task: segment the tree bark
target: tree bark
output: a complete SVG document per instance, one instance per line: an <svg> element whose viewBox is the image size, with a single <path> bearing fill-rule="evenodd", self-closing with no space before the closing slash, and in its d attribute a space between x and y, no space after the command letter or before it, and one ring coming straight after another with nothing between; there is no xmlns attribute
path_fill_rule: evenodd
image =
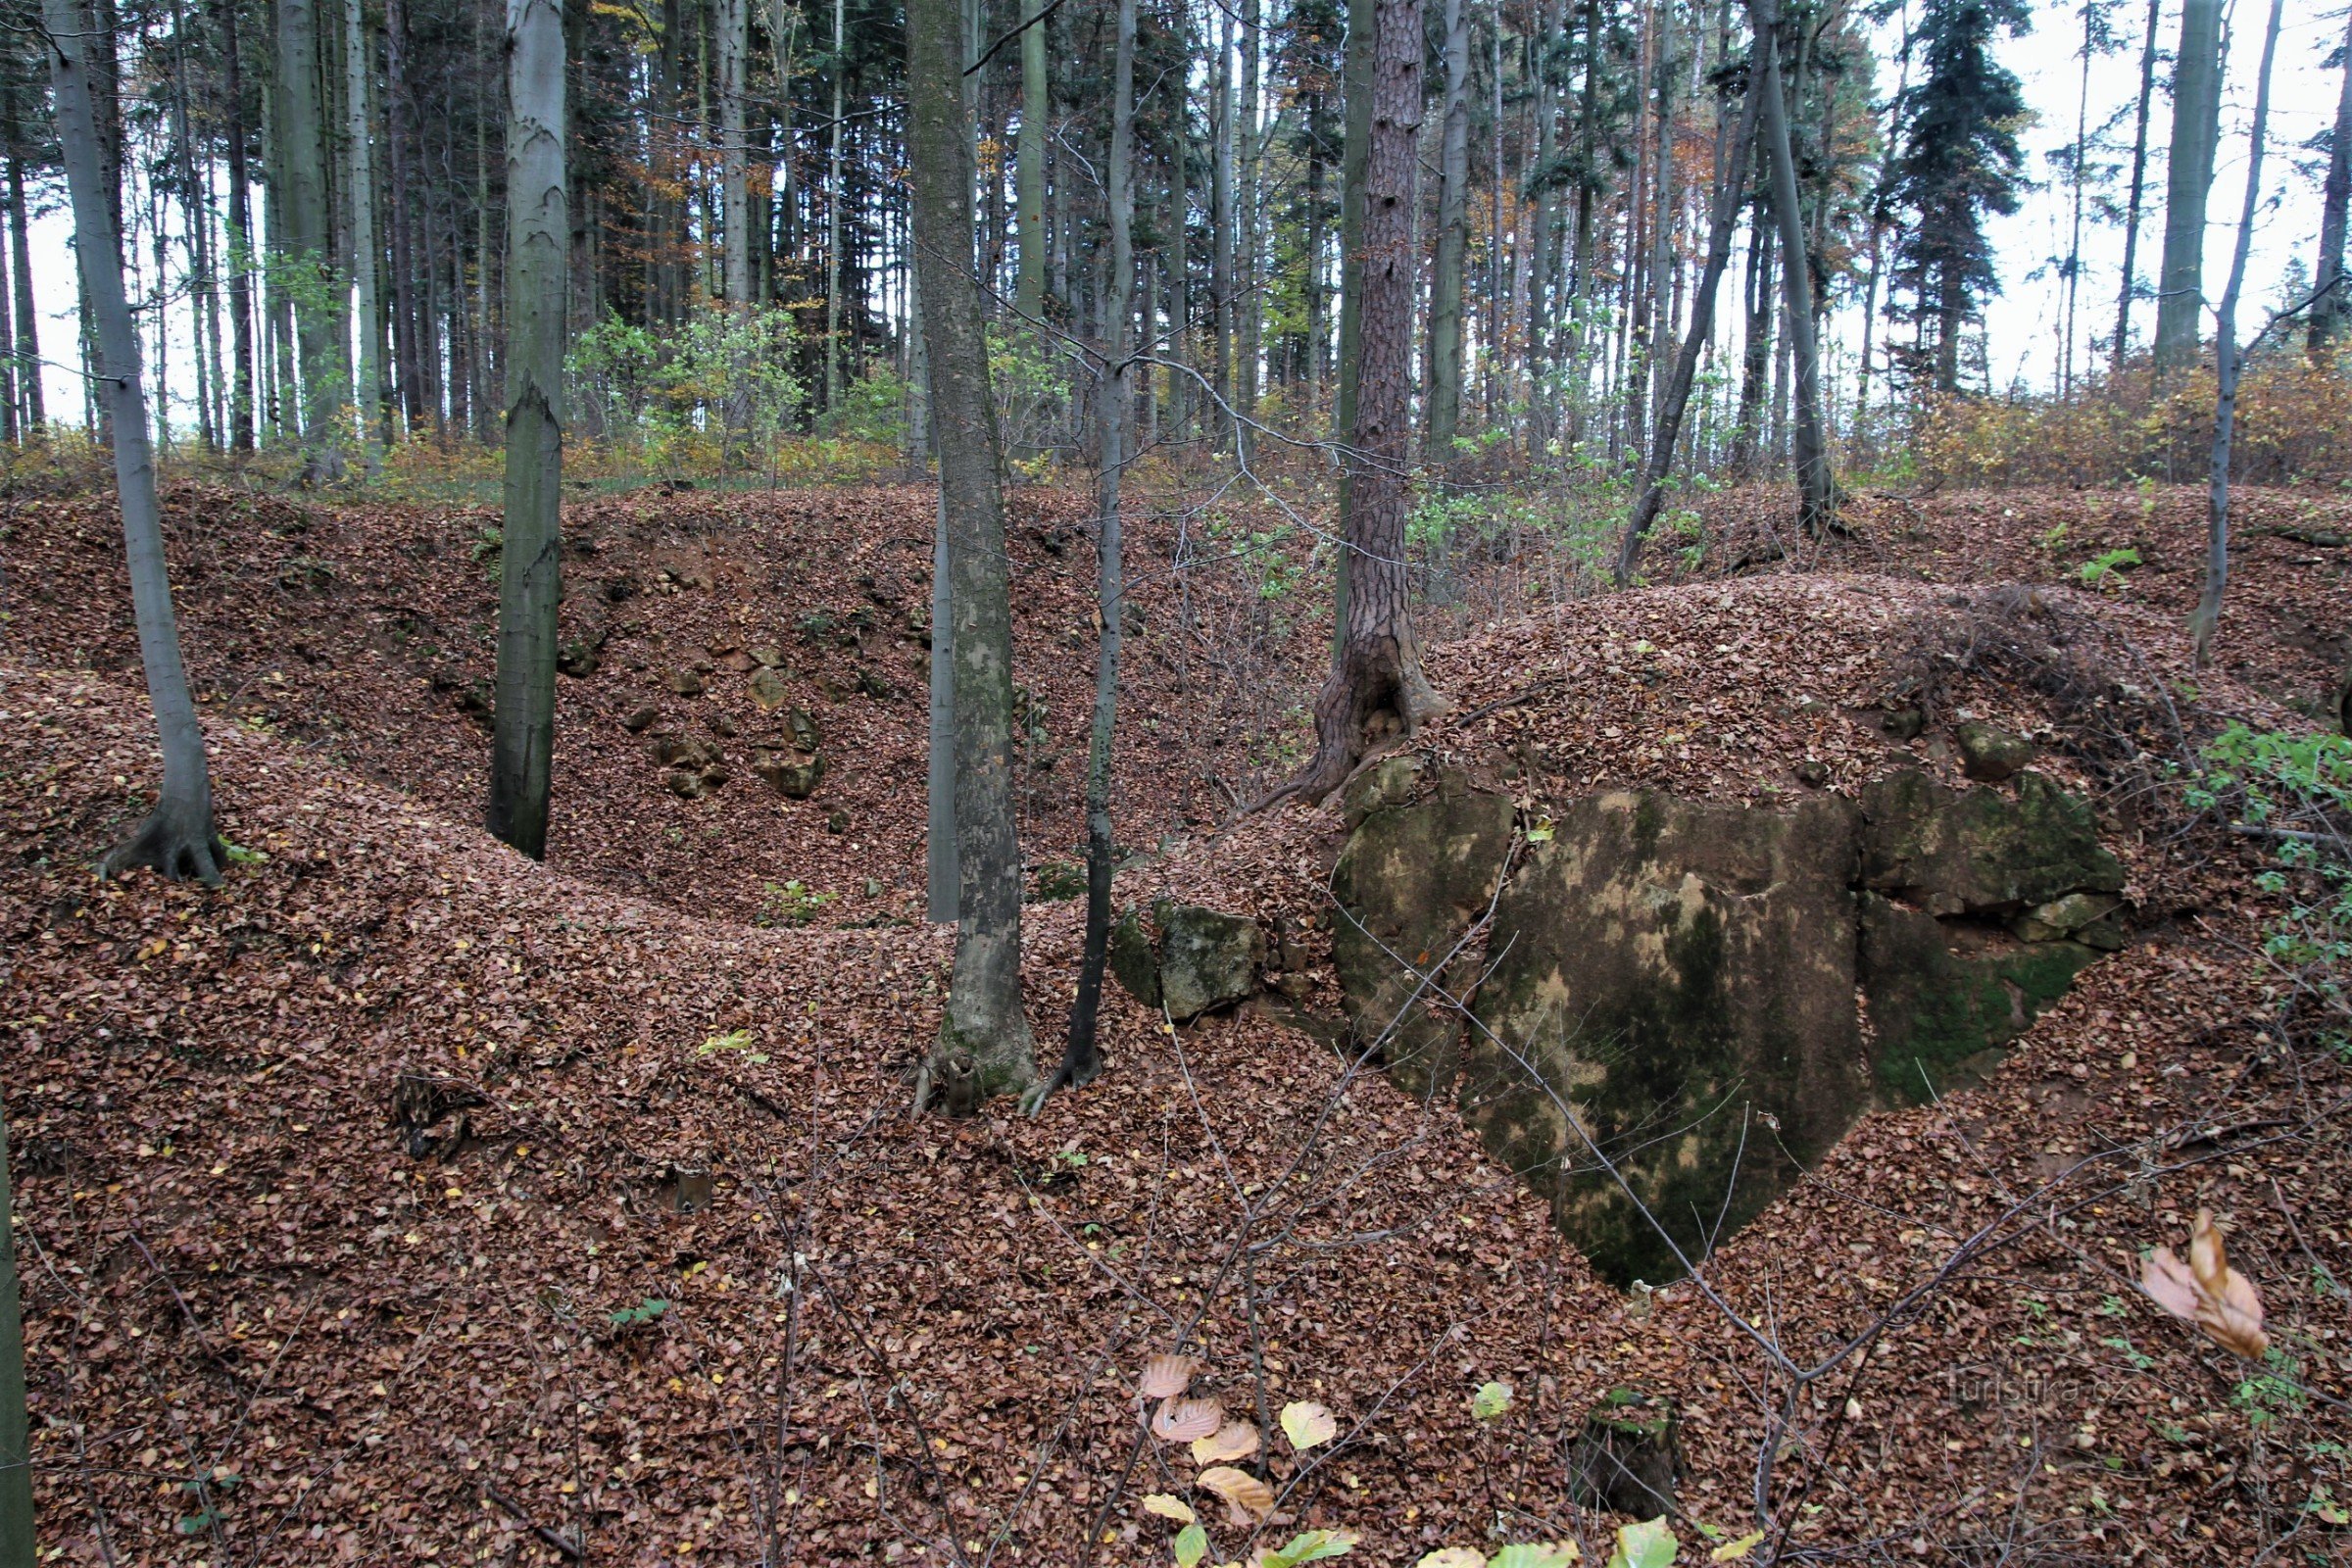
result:
<svg viewBox="0 0 2352 1568"><path fill-rule="evenodd" d="M349 387L330 242L323 116L318 66L319 29L317 0L278 0L275 115L281 173L276 188L284 203L282 234L288 276L300 279L290 289L301 364L300 433L304 448L303 483L315 485L339 481L345 465L336 428Z"/></svg>
<svg viewBox="0 0 2352 1568"><path fill-rule="evenodd" d="M2314 361L2321 360L2352 306L2346 299L2344 260L2348 208L2352 208L2352 13L2347 16L2338 102L2332 127L2329 165L2325 183L2318 264L2313 274L2316 292L2308 323L2307 352Z"/></svg>
<svg viewBox="0 0 2352 1568"><path fill-rule="evenodd" d="M565 150L565 74L563 0L508 0L506 23L509 97L507 151L506 384L505 507L492 767L486 826L494 835L532 858L544 858L549 815L561 551L560 505L564 412L561 377L567 328L569 230Z"/></svg>
<svg viewBox="0 0 2352 1568"><path fill-rule="evenodd" d="M144 673L161 741L164 774L158 805L135 833L102 858L98 873L109 877L132 865L150 866L171 881L189 877L217 886L226 856L215 826L208 760L180 653L166 563L136 329L123 289L119 236L109 201L86 56L87 25L73 0L43 0L58 131L71 196L82 291L96 329L98 362L93 372L111 420L117 482Z"/></svg>
<svg viewBox="0 0 2352 1568"><path fill-rule="evenodd" d="M1021 877L1013 814L1009 602L1001 482L1001 455L978 284L971 270L974 172L961 79L963 22L958 0L912 0L907 12L908 90L906 138L913 206L912 235L929 371L931 416L947 519L958 879L958 919L953 982L938 1041L917 1085L916 1109L936 1100L952 1114L967 1114L993 1093L1025 1091L1035 1078L1033 1043L1020 993Z"/></svg>
<svg viewBox="0 0 2352 1568"><path fill-rule="evenodd" d="M252 275L256 258L249 208L250 171L243 109L244 95L240 40L241 12L236 0L216 0L216 23L220 41L228 188L229 265L227 274L232 339L228 420L230 450L251 453L255 444L255 321Z"/></svg>
<svg viewBox="0 0 2352 1568"><path fill-rule="evenodd" d="M2217 313L2217 400L2209 473L2209 539L2204 580L2190 625L2195 666L2206 667L2228 579L2230 536L2229 510L2232 435L2240 368L2235 332L2236 316L2260 198L2272 73L2285 0L2272 0L2257 81L2244 200L2230 274Z"/></svg>
<svg viewBox="0 0 2352 1568"><path fill-rule="evenodd" d="M1037 0L1021 38L1022 109L1017 153L1017 251L1016 310L1027 322L1043 319L1047 252L1045 224L1048 120L1050 116L1047 26L1037 13L1046 0Z"/></svg>
<svg viewBox="0 0 2352 1568"><path fill-rule="evenodd" d="M1760 126L1769 157L1772 198L1780 232L1786 306L1785 327L1793 360L1795 403L1794 457L1800 488L1800 524L1808 537L1821 537L1835 522L1837 501L1823 423L1810 264L1788 122L1787 102L1779 65L1778 7L1774 0L1749 0L1750 17L1763 64Z"/></svg>
<svg viewBox="0 0 2352 1568"><path fill-rule="evenodd" d="M371 478L379 471L383 430L382 413L381 323L378 295L379 270L372 172L374 141L368 107L368 54L362 0L344 0L352 263L357 302L357 435L365 470Z"/></svg>
<svg viewBox="0 0 2352 1568"><path fill-rule="evenodd" d="M31 282L27 209L21 147L22 126L12 93L8 109L10 144L7 174L7 193L15 317L14 348L19 368L20 392L24 405L24 431L29 438L45 428L45 402L42 386L37 316Z"/></svg>
<svg viewBox="0 0 2352 1568"><path fill-rule="evenodd" d="M1376 0L1375 46L1362 220L1361 297L1355 417L1348 463L1351 505L1343 530L1343 559L1348 560L1346 630L1316 707L1317 754L1300 774L1276 793L1319 802L1344 782L1368 750L1394 736L1411 733L1446 706L1425 682L1410 617L1405 541L1410 451L1409 365L1418 256L1412 228L1418 190L1417 141L1422 112L1423 25L1421 0Z"/></svg>
<svg viewBox="0 0 2352 1568"><path fill-rule="evenodd" d="M1663 507L1666 479L1698 367L1712 331L1715 303L1744 200L1761 98L1760 84L1751 77L1738 126L1730 138L1730 169L1715 197L1706 262L1692 301L1690 319L1670 380L1661 401L1639 500L1622 539L1614 575L1620 588L1631 584L1643 540Z"/></svg>
<svg viewBox="0 0 2352 1568"><path fill-rule="evenodd" d="M825 407L829 416L837 413L842 397L841 310L845 273L842 262L842 220L844 166L845 85L847 72L846 0L835 0L833 16L832 122L829 128L829 162L825 220L826 267Z"/></svg>
<svg viewBox="0 0 2352 1568"><path fill-rule="evenodd" d="M1376 0L1348 0L1342 81L1345 124L1341 174L1340 294L1336 341L1336 369L1332 428L1335 441L1351 441L1355 429L1359 379L1359 344L1362 301L1366 173L1373 114L1373 72ZM1351 599L1352 552L1343 546L1338 556L1335 578L1334 655L1348 643ZM1349 535L1354 506L1354 462L1343 456L1338 492L1338 526L1343 540Z"/></svg>
<svg viewBox="0 0 2352 1568"><path fill-rule="evenodd" d="M2135 267L2143 208L2150 113L2154 90L2162 0L2149 0L2144 33L2134 137L2125 220L2125 242L2116 329L2110 355L2110 369L2121 365L2129 347L2130 323L2135 289Z"/></svg>
<svg viewBox="0 0 2352 1568"><path fill-rule="evenodd" d="M1426 459L1436 464L1451 465L1460 413L1464 357L1463 305L1467 244L1468 122L1467 89L1469 58L1467 0L1445 0L1445 108L1441 142L1438 227L1430 310L1430 395Z"/></svg>
<svg viewBox="0 0 2352 1568"><path fill-rule="evenodd" d="M1062 1062L1031 1099L1031 1110L1059 1086L1082 1087L1102 1070L1097 1026L1111 922L1111 896L1115 865L1110 809L1110 780L1123 612L1121 495L1134 404L1129 388L1129 289L1132 276L1134 69L1137 0L1116 0L1112 127L1105 178L1110 254L1103 368L1099 393L1100 482L1099 520L1098 666L1085 789L1088 880L1086 919L1079 976Z"/></svg>
<svg viewBox="0 0 2352 1568"><path fill-rule="evenodd" d="M2213 178L2219 132L2221 0L2183 0L2180 38L2174 74L2174 120L2168 171L2166 219L2154 354L2159 378L2196 364L2203 301L2201 285L2207 200Z"/></svg>
<svg viewBox="0 0 2352 1568"><path fill-rule="evenodd" d="M751 303L751 225L746 83L750 36L750 9L745 0L717 0L713 21L718 33L718 128L723 209L722 287L727 304L739 309Z"/></svg>

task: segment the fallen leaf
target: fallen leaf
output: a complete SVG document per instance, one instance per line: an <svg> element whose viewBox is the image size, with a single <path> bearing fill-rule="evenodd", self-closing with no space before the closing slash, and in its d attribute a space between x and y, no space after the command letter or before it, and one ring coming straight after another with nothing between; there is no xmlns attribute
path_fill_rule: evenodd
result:
<svg viewBox="0 0 2352 1568"><path fill-rule="evenodd" d="M2200 1210L2190 1233L2189 1260L2184 1264L2169 1247L2159 1247L2143 1261L2141 1284L2147 1295L2172 1315L2197 1324L2215 1343L2246 1359L2259 1360L2268 1348L2263 1306L2252 1282L2229 1265L2222 1238L2208 1210Z"/></svg>
<svg viewBox="0 0 2352 1568"><path fill-rule="evenodd" d="M1215 1400L1171 1398L1163 1401L1150 1423L1152 1434L1163 1442L1187 1442L1209 1436L1218 1430L1222 1417L1221 1408Z"/></svg>
<svg viewBox="0 0 2352 1568"><path fill-rule="evenodd" d="M1326 1407L1318 1403L1299 1401L1286 1404L1279 1418L1283 1430L1294 1448L1302 1451L1330 1442L1337 1434L1337 1420Z"/></svg>
<svg viewBox="0 0 2352 1568"><path fill-rule="evenodd" d="M1484 1553L1473 1548L1450 1545L1425 1554L1415 1562L1414 1568L1487 1568L1488 1559Z"/></svg>
<svg viewBox="0 0 2352 1568"><path fill-rule="evenodd" d="M1256 1428L1250 1423L1236 1420L1227 1422L1212 1435L1193 1441L1192 1449L1196 1463L1206 1465L1248 1457L1260 1449L1260 1436Z"/></svg>
<svg viewBox="0 0 2352 1568"><path fill-rule="evenodd" d="M1490 1381L1479 1388L1473 1396L1472 1410L1474 1418L1483 1422L1493 1420L1508 1410L1513 1400L1513 1387L1506 1382Z"/></svg>
<svg viewBox="0 0 2352 1568"><path fill-rule="evenodd" d="M1144 1399L1165 1399L1184 1394L1199 1363L1195 1358L1179 1354L1167 1353L1152 1356L1146 1364L1141 1377L1140 1392Z"/></svg>
<svg viewBox="0 0 2352 1568"><path fill-rule="evenodd" d="M1722 1563L1744 1560L1753 1547L1764 1541L1766 1532L1756 1531L1717 1546L1709 1553L1709 1562Z"/></svg>
<svg viewBox="0 0 2352 1568"><path fill-rule="evenodd" d="M1679 1552L1679 1542L1664 1517L1620 1526L1616 1534L1616 1545L1607 1568L1671 1568Z"/></svg>
<svg viewBox="0 0 2352 1568"><path fill-rule="evenodd" d="M1265 1481L1237 1469L1220 1466L1202 1471L1197 1479L1197 1484L1215 1494L1227 1503L1231 1520L1238 1528L1250 1528L1273 1508L1274 1494Z"/></svg>
<svg viewBox="0 0 2352 1568"><path fill-rule="evenodd" d="M1208 1544L1204 1529L1198 1522L1187 1525L1175 1538L1172 1547L1177 1568L1195 1568L1206 1555Z"/></svg>
<svg viewBox="0 0 2352 1568"><path fill-rule="evenodd" d="M1571 1540L1541 1544L1516 1544L1505 1545L1489 1560L1488 1568L1564 1568L1581 1560L1581 1547Z"/></svg>
<svg viewBox="0 0 2352 1568"><path fill-rule="evenodd" d="M1142 1497L1142 1506L1146 1512L1183 1524L1195 1523L1197 1515L1190 1505L1169 1494L1154 1493Z"/></svg>

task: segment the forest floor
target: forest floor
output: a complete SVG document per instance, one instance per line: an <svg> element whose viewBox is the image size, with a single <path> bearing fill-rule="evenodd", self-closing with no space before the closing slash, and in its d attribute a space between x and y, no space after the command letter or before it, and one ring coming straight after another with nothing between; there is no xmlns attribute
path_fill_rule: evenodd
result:
<svg viewBox="0 0 2352 1568"><path fill-rule="evenodd" d="M44 1547L60 1563L1168 1563L1175 1527L1141 1498L1188 1497L1225 1562L1317 1527L1360 1533L1354 1560L1406 1564L1439 1547L1575 1539L1599 1562L1613 1522L1569 1504L1564 1449L1596 1398L1631 1384L1682 1401L1685 1561L1755 1529L1760 1488L1778 1524L1750 1560L2168 1563L2342 1560L2352 1437L2352 1064L2285 1030L2259 942L2277 912L2252 845L2192 826L2160 765L2228 717L2292 728L2342 666L2352 504L2253 492L2216 670L2192 672L2180 619L2195 590L2201 515L2194 491L1858 495L1852 535L1804 560L1765 562L1770 503L1717 497L1709 558L1637 592L1538 604L1526 541L1499 541L1433 630L1430 672L1455 706L1428 741L1466 756L1518 748L1567 787L1640 784L1749 800L1857 785L1897 760L1957 776L1945 724L1966 711L2037 735L2053 770L2099 796L2138 909L2132 946L2088 971L1987 1082L1928 1108L1877 1114L1690 1281L1637 1302L1599 1282L1460 1123L1301 1033L1337 1016L1322 917L1338 809L1234 810L1298 760L1326 622L1247 515L1174 512L1140 522L1119 772L1123 902L1166 891L1282 920L1299 1009L1256 1005L1172 1031L1112 988L1104 1077L1037 1118L909 1119L907 1080L935 1026L949 945L920 918L930 492L903 488L618 498L571 511L551 862L526 863L478 830L496 540L479 511L328 505L191 488L167 497L183 641L209 726L223 834L248 853L219 892L90 877L89 860L139 817L155 765L112 507L97 500L14 501L1 515L0 910L12 961L0 1059L14 1152ZM1094 651L1083 501L1034 490L1012 508L1024 845L1044 898L1028 906L1028 990L1043 1050L1058 1040L1072 989L1080 909L1065 898ZM1198 1387L1267 1433L1274 1514L1251 1534L1194 1487L1191 1454L1141 1435L1135 1388L1146 1359L1184 1341L1206 1360ZM2180 1239L2208 1206L2269 1306L2278 1361L2252 1369L2158 1311L2132 1287L2142 1250ZM811 716L828 771L810 800L784 801L744 764ZM689 800L648 749L660 734L716 745L730 777ZM1272 1419L1293 1399L1328 1406L1337 1438L1298 1453ZM1878 720L1897 693L1931 706L1927 732L1897 743ZM2039 679L2008 655L2025 643L2102 682ZM2084 584L2082 564L2128 547L2140 563ZM1514 1397L1482 1420L1472 1395L1494 1381ZM1793 1393L1789 1373L1855 1347Z"/></svg>

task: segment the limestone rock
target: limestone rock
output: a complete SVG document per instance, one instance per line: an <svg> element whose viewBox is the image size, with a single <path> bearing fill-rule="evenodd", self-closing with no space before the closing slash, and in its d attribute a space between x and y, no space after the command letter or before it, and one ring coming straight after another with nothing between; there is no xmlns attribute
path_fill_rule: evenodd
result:
<svg viewBox="0 0 2352 1568"><path fill-rule="evenodd" d="M562 674L576 678L583 678L594 675L599 668L609 634L600 629L579 638L560 643L557 658L557 667Z"/></svg>
<svg viewBox="0 0 2352 1568"><path fill-rule="evenodd" d="M2075 893L2029 909L2009 921L2010 931L2023 942L2039 943L2074 937L2105 951L2118 951L2123 944L2121 927L2115 918L2123 903L2116 897L2087 893Z"/></svg>
<svg viewBox="0 0 2352 1568"><path fill-rule="evenodd" d="M1679 1412L1672 1399L1619 1387L1589 1412L1583 1431L1571 1448L1569 1467L1572 1499L1582 1506L1646 1519L1676 1510L1676 1482L1685 1466L1679 1441Z"/></svg>
<svg viewBox="0 0 2352 1568"><path fill-rule="evenodd" d="M706 688L701 674L690 668L675 668L668 672L666 679L667 688L674 694L683 697L693 697L702 695Z"/></svg>
<svg viewBox="0 0 2352 1568"><path fill-rule="evenodd" d="M789 692L785 682L774 668L762 664L754 670L749 679L749 690L754 700L762 711L772 711L789 701Z"/></svg>
<svg viewBox="0 0 2352 1568"><path fill-rule="evenodd" d="M785 662L781 650L772 646L762 646L747 650L749 656L758 665L771 669L781 669Z"/></svg>
<svg viewBox="0 0 2352 1568"><path fill-rule="evenodd" d="M1900 896L1934 914L2009 913L2077 892L2119 893L2125 884L2122 864L2100 845L2090 806L2039 772L2018 774L2015 794L1989 789L1951 790L1915 771L1902 771L1877 780L1863 792L1863 880L1872 890Z"/></svg>
<svg viewBox="0 0 2352 1568"><path fill-rule="evenodd" d="M781 795L789 799L804 800L813 795L824 775L824 762L820 756L799 758L772 751L763 751L757 756L754 772Z"/></svg>
<svg viewBox="0 0 2352 1568"><path fill-rule="evenodd" d="M1492 900L1510 848L1515 808L1507 795L1448 790L1410 806L1370 809L1344 848L1332 876L1338 912L1333 929L1333 957L1358 1046L1379 1042L1391 1075L1409 1093L1449 1095L1460 1063L1462 1024L1456 1012L1429 1007L1418 975L1443 964ZM1397 768L1406 759L1393 757L1357 778L1381 798L1394 799L1400 774L1407 782L1419 771ZM1439 984L1457 994L1477 978L1478 954L1461 955L1439 977ZM1383 769L1393 769L1387 784L1374 779Z"/></svg>
<svg viewBox="0 0 2352 1568"><path fill-rule="evenodd" d="M1418 754L1408 754L1391 756L1359 771L1344 789L1342 802L1345 825L1350 832L1374 812L1406 803L1423 773L1424 761Z"/></svg>
<svg viewBox="0 0 2352 1568"><path fill-rule="evenodd" d="M623 729L633 733L642 732L660 719L660 710L656 705L648 704L635 709L620 720Z"/></svg>
<svg viewBox="0 0 2352 1568"><path fill-rule="evenodd" d="M813 753L819 749L820 731L812 714L805 708L793 708L787 715L787 724L794 746L803 752Z"/></svg>
<svg viewBox="0 0 2352 1568"><path fill-rule="evenodd" d="M1675 1251L1696 1258L1719 1215L1724 1235L1747 1221L1833 1143L1871 1099L1854 998L1854 818L1837 797L1806 797L1788 811L1684 801L1646 791L1590 796L1554 815L1554 840L1538 846L1496 901L1489 980L1479 989L1460 1102L1490 1152L1551 1200L1556 1220L1607 1279L1673 1279L1685 1270ZM1592 1154L1589 1136L1675 1241L1670 1247Z"/></svg>
<svg viewBox="0 0 2352 1568"><path fill-rule="evenodd" d="M1164 1004L1173 1020L1183 1022L1214 1008L1239 1003L1257 992L1257 970L1265 955L1263 932L1254 919L1202 907L1162 902L1153 908L1159 932L1159 985Z"/></svg>
<svg viewBox="0 0 2352 1568"><path fill-rule="evenodd" d="M1896 1103L1919 1103L1982 1078L2041 1010L2065 994L2076 974L2100 956L2091 945L2067 939L2023 944L1985 924L1943 920L1867 893L1862 896L1858 973L1876 1034L1875 1071L1885 1097Z"/></svg>
<svg viewBox="0 0 2352 1568"><path fill-rule="evenodd" d="M1967 777L1985 782L2002 782L2016 775L2033 760L2035 748L2025 738L1982 721L1965 720L1955 726L1954 735Z"/></svg>

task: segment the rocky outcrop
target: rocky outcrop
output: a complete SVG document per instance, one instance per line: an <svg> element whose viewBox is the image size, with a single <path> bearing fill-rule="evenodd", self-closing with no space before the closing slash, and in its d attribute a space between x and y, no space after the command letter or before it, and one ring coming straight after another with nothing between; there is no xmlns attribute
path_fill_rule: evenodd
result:
<svg viewBox="0 0 2352 1568"><path fill-rule="evenodd" d="M1243 1002L1257 993L1266 948L1263 931L1254 918L1160 899L1152 909L1156 941L1145 931L1142 918L1132 909L1121 913L1111 930L1107 962L1122 986L1148 1007L1163 1007L1176 1023Z"/></svg>
<svg viewBox="0 0 2352 1568"><path fill-rule="evenodd" d="M1548 1200L1558 1223L1607 1277L1663 1281L1756 1213L1873 1105L1908 1102L1965 1082L1991 1062L2099 952L2120 944L2122 866L2099 843L2088 805L2030 770L2009 789L1949 789L1914 772L1879 780L1855 803L1813 795L1785 809L1679 800L1656 792L1606 793L1529 812L1462 773L1394 757L1361 774L1345 801L1351 831L1335 868L1334 957L1358 1046L1376 1047L1396 1084L1414 1095L1451 1098L1489 1150Z"/></svg>

